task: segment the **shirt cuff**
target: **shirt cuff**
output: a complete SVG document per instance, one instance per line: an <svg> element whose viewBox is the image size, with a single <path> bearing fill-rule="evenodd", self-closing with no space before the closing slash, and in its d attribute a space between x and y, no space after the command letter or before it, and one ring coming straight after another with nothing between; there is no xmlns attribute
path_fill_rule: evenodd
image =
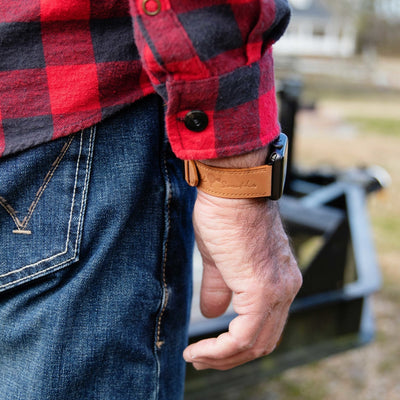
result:
<svg viewBox="0 0 400 400"><path fill-rule="evenodd" d="M177 157L184 159L204 159L224 157L241 154L263 147L280 134L274 81L272 53L271 49L264 55L262 59L248 66L243 66L223 75L194 81L166 81L166 94L168 106L166 116L166 126L169 139L173 150Z"/></svg>

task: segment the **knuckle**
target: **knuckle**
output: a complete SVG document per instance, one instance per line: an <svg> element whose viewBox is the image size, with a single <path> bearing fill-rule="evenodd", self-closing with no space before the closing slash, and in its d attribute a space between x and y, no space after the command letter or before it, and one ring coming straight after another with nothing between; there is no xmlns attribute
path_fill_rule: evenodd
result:
<svg viewBox="0 0 400 400"><path fill-rule="evenodd" d="M250 350L249 355L252 359L256 359L270 354L274 351L275 347L276 346L268 346L264 348L255 348Z"/></svg>
<svg viewBox="0 0 400 400"><path fill-rule="evenodd" d="M265 349L264 349L261 356L266 356L270 354L274 351L274 347L269 347Z"/></svg>
<svg viewBox="0 0 400 400"><path fill-rule="evenodd" d="M291 273L287 275L287 279L285 281L285 288L282 292L286 294L286 298L288 296L293 296L293 297L297 294L301 287L303 282L303 280L301 272L296 263L295 263L291 269Z"/></svg>
<svg viewBox="0 0 400 400"><path fill-rule="evenodd" d="M251 352L251 355L253 359L255 359L263 356L264 354L262 353L264 353L263 349L259 349L261 348L257 349L253 349Z"/></svg>
<svg viewBox="0 0 400 400"><path fill-rule="evenodd" d="M254 344L254 340L251 338L246 338L239 343L238 347L240 351L244 351L248 350L252 351Z"/></svg>
<svg viewBox="0 0 400 400"><path fill-rule="evenodd" d="M267 287L268 295L270 302L275 302L279 303L289 298L293 299L300 289L302 285L303 281L302 274L296 262L293 258L285 272L281 274L279 281L275 285Z"/></svg>
<svg viewBox="0 0 400 400"><path fill-rule="evenodd" d="M294 293L297 293L300 289L302 285L303 282L303 278L300 269L296 266L296 267L293 274L292 281L292 285Z"/></svg>
<svg viewBox="0 0 400 400"><path fill-rule="evenodd" d="M275 350L276 346L276 344L271 344L269 345L263 349L262 357L263 356L265 356L270 354Z"/></svg>

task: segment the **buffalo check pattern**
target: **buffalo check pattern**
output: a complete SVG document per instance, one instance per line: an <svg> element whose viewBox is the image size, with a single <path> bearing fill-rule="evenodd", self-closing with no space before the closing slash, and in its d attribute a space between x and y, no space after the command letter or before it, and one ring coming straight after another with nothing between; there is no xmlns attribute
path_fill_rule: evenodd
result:
<svg viewBox="0 0 400 400"><path fill-rule="evenodd" d="M273 139L279 132L275 94L271 46L284 32L290 18L287 0L0 0L0 156L8 155L91 126L147 95L156 92L166 101L166 128L173 150L178 157L187 159L219 157L242 153L264 145ZM194 110L200 110L207 114L209 122L202 132L189 131L184 122L186 114Z"/></svg>

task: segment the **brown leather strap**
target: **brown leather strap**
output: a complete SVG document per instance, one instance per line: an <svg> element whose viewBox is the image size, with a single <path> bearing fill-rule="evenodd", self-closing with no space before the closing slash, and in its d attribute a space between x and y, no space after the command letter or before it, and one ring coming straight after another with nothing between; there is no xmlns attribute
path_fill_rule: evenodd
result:
<svg viewBox="0 0 400 400"><path fill-rule="evenodd" d="M257 167L237 169L213 167L194 160L185 160L185 178L190 186L196 186L201 190L211 195L226 198L248 198L267 197L271 195L272 165L265 165Z"/></svg>

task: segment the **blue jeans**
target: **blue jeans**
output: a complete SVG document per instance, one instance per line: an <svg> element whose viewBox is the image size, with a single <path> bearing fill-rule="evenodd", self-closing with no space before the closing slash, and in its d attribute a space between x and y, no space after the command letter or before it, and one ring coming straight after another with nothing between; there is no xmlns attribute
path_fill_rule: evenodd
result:
<svg viewBox="0 0 400 400"><path fill-rule="evenodd" d="M175 158L164 135L162 106L158 97L150 96L137 103L129 109L89 129L0 160L0 398L10 400L122 400L179 399L183 397L184 365L182 353L187 341L191 288L191 266L193 239L191 216L195 193L183 180L182 162Z"/></svg>

